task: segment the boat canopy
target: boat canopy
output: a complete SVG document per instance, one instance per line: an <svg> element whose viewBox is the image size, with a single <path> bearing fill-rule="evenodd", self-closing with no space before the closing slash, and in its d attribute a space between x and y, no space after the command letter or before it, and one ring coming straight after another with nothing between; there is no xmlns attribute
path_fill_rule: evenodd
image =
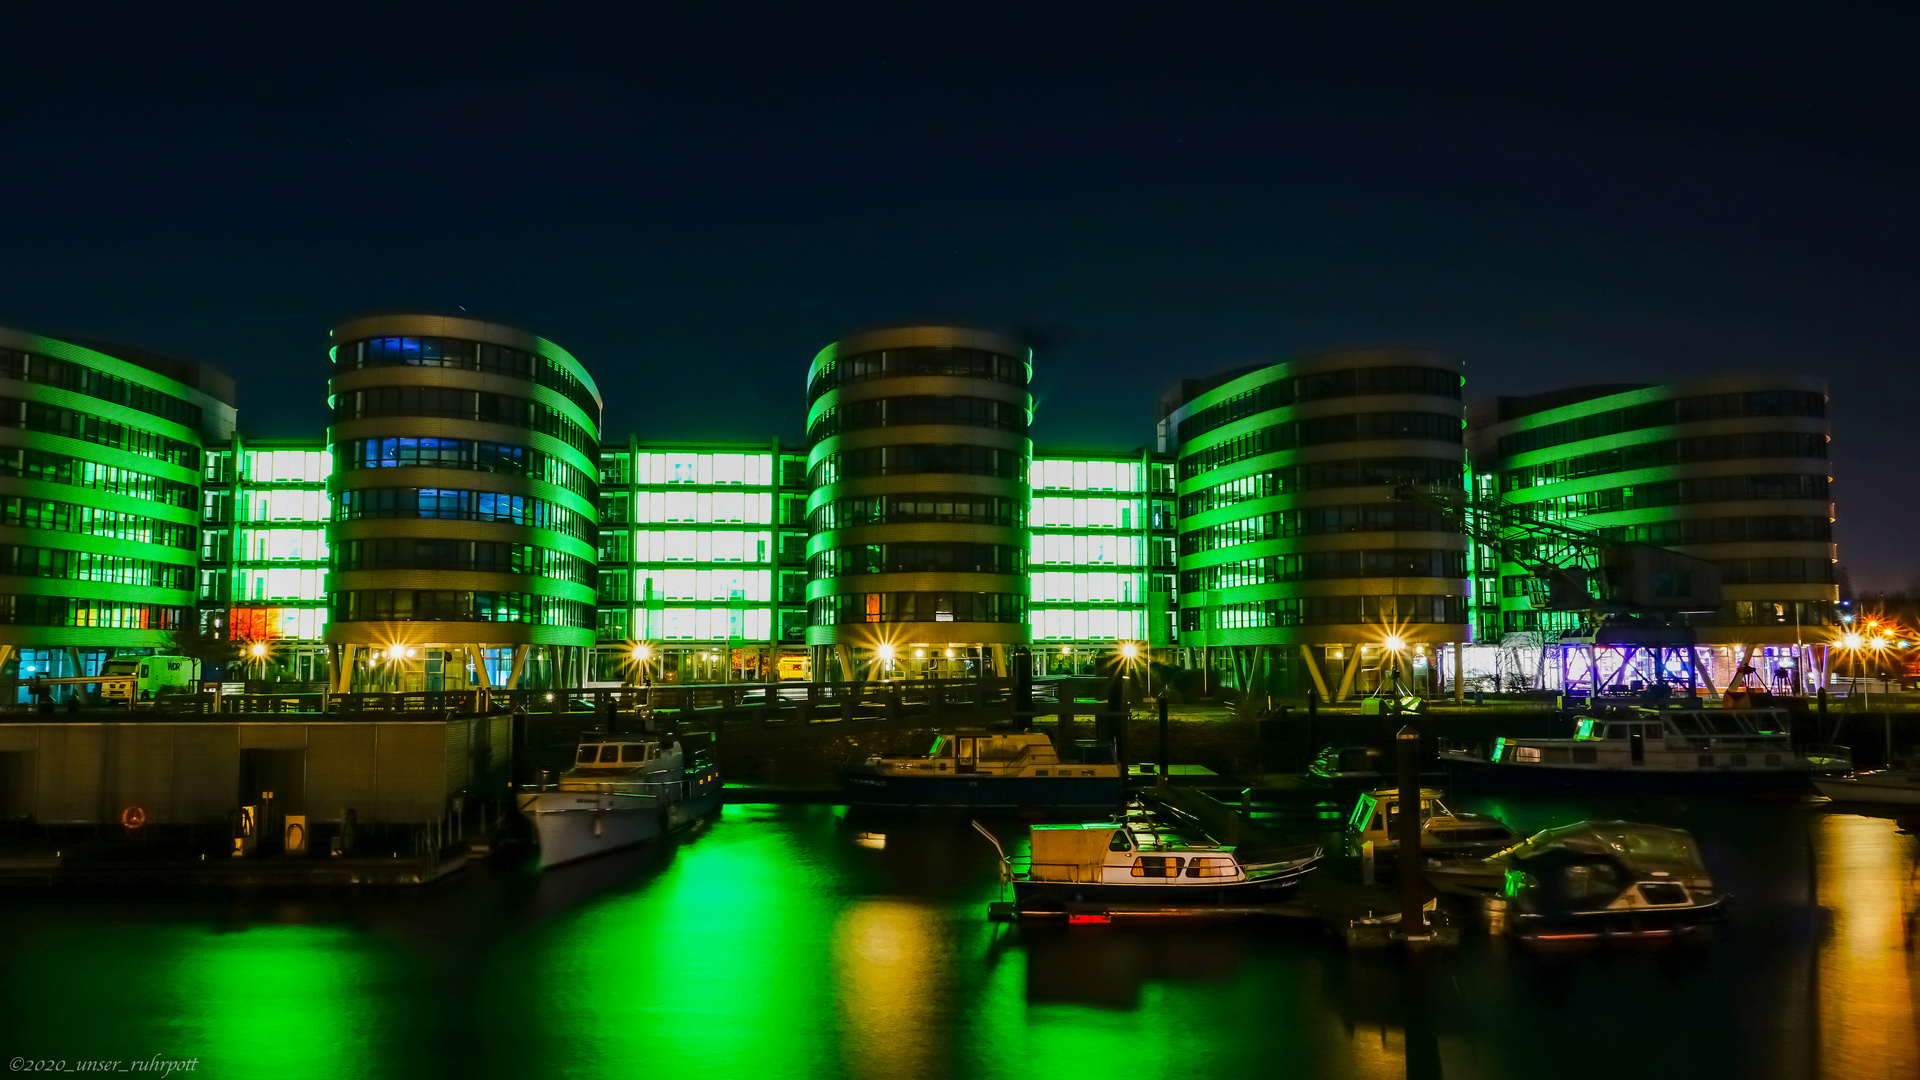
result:
<svg viewBox="0 0 1920 1080"><path fill-rule="evenodd" d="M1493 857L1510 858L1521 864L1539 860L1557 861L1567 855L1607 855L1617 859L1636 876L1673 877L1707 879L1709 873L1700 858L1693 837L1685 830L1625 821L1583 822L1542 831Z"/></svg>
<svg viewBox="0 0 1920 1080"><path fill-rule="evenodd" d="M1133 845L1126 829L1112 824L1084 824L1080 825L1035 826L1031 829L1031 877L1040 881L1090 881L1106 861L1110 850L1131 850Z"/></svg>

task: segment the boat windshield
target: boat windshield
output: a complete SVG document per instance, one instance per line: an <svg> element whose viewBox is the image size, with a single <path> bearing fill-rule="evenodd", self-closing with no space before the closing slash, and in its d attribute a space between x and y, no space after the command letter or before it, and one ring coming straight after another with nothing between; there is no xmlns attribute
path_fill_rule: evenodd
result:
<svg viewBox="0 0 1920 1080"><path fill-rule="evenodd" d="M600 748L596 743L579 746L576 761L580 764L591 764L597 761Z"/></svg>

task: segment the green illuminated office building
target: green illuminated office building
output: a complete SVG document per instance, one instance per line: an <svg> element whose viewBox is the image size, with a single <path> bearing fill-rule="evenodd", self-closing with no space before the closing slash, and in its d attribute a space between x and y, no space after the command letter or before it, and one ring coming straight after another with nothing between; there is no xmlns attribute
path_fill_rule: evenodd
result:
<svg viewBox="0 0 1920 1080"><path fill-rule="evenodd" d="M212 369L122 346L67 341L0 327L0 660L20 675L69 676L97 674L100 661L119 652L145 652L166 646L169 633L194 616L198 606L199 524L203 447L231 436L235 419L232 382Z"/></svg>
<svg viewBox="0 0 1920 1080"><path fill-rule="evenodd" d="M1829 388L1815 376L1735 373L1669 384L1586 386L1474 403L1469 434L1477 485L1547 520L1576 522L1609 539L1665 547L1717 563L1723 574L1725 602L1718 610L1683 616L1702 648L1702 658L1722 684L1756 647L1776 657L1764 670L1819 668L1808 648L1828 641L1837 599L1829 450ZM1575 627L1571 614L1535 610L1527 569L1483 556L1477 583L1476 639L1495 643L1525 634L1555 636Z"/></svg>
<svg viewBox="0 0 1920 1080"><path fill-rule="evenodd" d="M1439 514L1393 499L1393 483L1409 479L1458 487L1465 479L1461 363L1443 354L1407 349L1364 349L1321 354L1236 372L1217 385L1198 387L1166 417L1177 457L1179 640L1189 665L1210 668L1234 686L1263 685L1294 694L1311 688L1332 701L1367 691L1388 671L1415 688L1437 688L1445 673L1437 670L1467 639L1466 538Z"/></svg>
<svg viewBox="0 0 1920 1080"><path fill-rule="evenodd" d="M907 326L860 333L825 347L814 358L807 377L810 502L808 645L813 646L815 677L832 667L844 679L920 673L1007 672L1008 653L1028 645L1030 468L1031 350L1014 339L990 332L951 326Z"/></svg>
<svg viewBox="0 0 1920 1080"><path fill-rule="evenodd" d="M1164 648L1172 643L1173 518L1172 463L1145 452L1115 453L1037 451L1030 470L1030 621L1036 674L1095 674L1108 671L1116 652L1130 645L1139 650Z"/></svg>
<svg viewBox="0 0 1920 1080"><path fill-rule="evenodd" d="M648 678L688 682L762 681L778 671L793 679L806 672L806 474L804 454L771 441L757 444L645 443L631 437L624 447L600 451L599 623L591 681L602 684L636 683Z"/></svg>
<svg viewBox="0 0 1920 1080"><path fill-rule="evenodd" d="M352 319L332 330L332 424L328 430L334 520L329 538L332 563L326 631L337 690L576 686L583 680L596 629L601 398L585 366L558 345L523 330L466 318L401 313Z"/></svg>
<svg viewBox="0 0 1920 1080"><path fill-rule="evenodd" d="M323 683L327 675L324 635L328 617L328 579L332 563L327 535L333 504L327 489L332 471L332 455L323 441L255 439L236 434L229 442L207 449L203 474L200 586L205 627L241 643L244 674L254 678Z"/></svg>

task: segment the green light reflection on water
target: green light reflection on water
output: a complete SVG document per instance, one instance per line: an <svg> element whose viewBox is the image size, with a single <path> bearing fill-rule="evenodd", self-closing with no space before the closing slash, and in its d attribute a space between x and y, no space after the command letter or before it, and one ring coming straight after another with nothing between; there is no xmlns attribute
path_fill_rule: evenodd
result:
<svg viewBox="0 0 1920 1080"><path fill-rule="evenodd" d="M820 1023L816 1001L828 967L830 943L814 929L829 921L837 904L833 874L821 862L820 830L831 825L831 817L763 818L748 807L727 807L722 821L706 834L682 843L658 878L592 904L551 930L537 987L524 1000L541 1015L536 1031L552 1044L553 1060L579 1062L596 1075L709 1076L792 1076L817 1074L834 1052L832 1029Z"/></svg>
<svg viewBox="0 0 1920 1080"><path fill-rule="evenodd" d="M200 1058L199 1075L272 1077L276 1079L382 1075L383 1016L392 996L380 977L382 968L368 942L347 928L272 924L228 933L190 930L164 971L164 1006L171 1017L166 1046L154 1048L166 1058Z"/></svg>

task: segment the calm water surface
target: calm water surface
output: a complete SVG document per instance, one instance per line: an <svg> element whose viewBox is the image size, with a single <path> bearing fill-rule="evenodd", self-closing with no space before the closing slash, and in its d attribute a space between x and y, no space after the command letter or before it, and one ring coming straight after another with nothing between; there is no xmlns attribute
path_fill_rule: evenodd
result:
<svg viewBox="0 0 1920 1080"><path fill-rule="evenodd" d="M1322 1076L1577 1077L1912 1077L1920 1073L1920 967L1902 926L1915 907L1915 838L1890 819L1821 812L1802 805L1671 799L1630 804L1481 801L1524 831L1591 817L1626 816L1692 828L1716 877L1739 898L1730 933L1716 946L1534 958L1480 936L1419 966L1392 955L1350 954L1306 925L1203 931L1018 930L985 922L985 904L999 895L993 851L963 823L851 821L836 807L729 807L713 826L681 841L540 875L529 866L477 868L436 890L371 897L242 900L186 896L0 895L0 1051L35 1059L198 1057L198 1076L734 1077ZM856 845L856 832L885 830L884 851Z"/></svg>

